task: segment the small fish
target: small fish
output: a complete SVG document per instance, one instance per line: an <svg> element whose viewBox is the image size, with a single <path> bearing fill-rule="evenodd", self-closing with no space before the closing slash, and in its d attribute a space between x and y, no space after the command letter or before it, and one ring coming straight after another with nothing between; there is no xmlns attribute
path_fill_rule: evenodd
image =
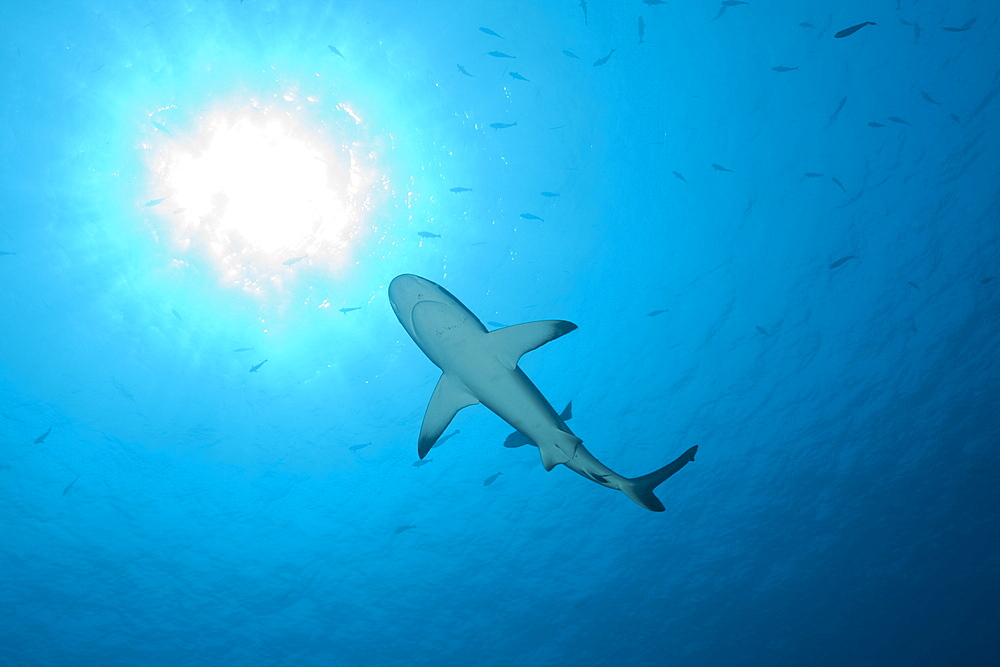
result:
<svg viewBox="0 0 1000 667"><path fill-rule="evenodd" d="M824 175L823 174L815 172L806 172L802 175L807 178L814 178L821 177Z"/></svg>
<svg viewBox="0 0 1000 667"><path fill-rule="evenodd" d="M357 451L361 449L365 448L371 445L371 441L366 443L358 444L349 446L348 449L351 451Z"/></svg>
<svg viewBox="0 0 1000 667"><path fill-rule="evenodd" d="M772 70L776 72L781 73L797 70L800 68L796 67L789 67L780 65L778 66L772 67Z"/></svg>
<svg viewBox="0 0 1000 667"><path fill-rule="evenodd" d="M680 173L676 171L673 171L672 174L678 179L685 183L689 183L688 182L684 176Z"/></svg>
<svg viewBox="0 0 1000 667"><path fill-rule="evenodd" d="M62 493L63 496L67 495L67 494L71 489L79 478L80 477L79 473L64 489Z"/></svg>
<svg viewBox="0 0 1000 667"><path fill-rule="evenodd" d="M919 287L915 282L911 281L907 281L907 285L919 291L921 291Z"/></svg>
<svg viewBox="0 0 1000 667"><path fill-rule="evenodd" d="M615 48L612 48L608 55L595 61L592 65L596 67L606 64L616 50Z"/></svg>
<svg viewBox="0 0 1000 667"><path fill-rule="evenodd" d="M728 8L725 4L719 8L719 9L716 15L711 21L715 21L722 17L725 13Z"/></svg>
<svg viewBox="0 0 1000 667"><path fill-rule="evenodd" d="M418 235L424 238L441 238L441 235L425 231L421 231L417 233L419 234Z"/></svg>
<svg viewBox="0 0 1000 667"><path fill-rule="evenodd" d="M517 57L513 56L500 51L492 51L486 54L498 58L510 58L512 59Z"/></svg>
<svg viewBox="0 0 1000 667"><path fill-rule="evenodd" d="M412 467L421 467L433 461L432 460L432 459L427 458L429 459L424 459L415 461L412 465L414 466Z"/></svg>
<svg viewBox="0 0 1000 667"><path fill-rule="evenodd" d="M768 337L771 335L764 328L758 325L759 326L755 326L756 330L760 333L766 337Z"/></svg>
<svg viewBox="0 0 1000 667"><path fill-rule="evenodd" d="M559 193L544 191L540 193L542 196L551 198L554 197L560 197Z"/></svg>
<svg viewBox="0 0 1000 667"><path fill-rule="evenodd" d="M941 103L932 98L929 93L925 91L921 91L921 95L924 100L932 104L941 105Z"/></svg>
<svg viewBox="0 0 1000 667"><path fill-rule="evenodd" d="M579 59L580 58L576 54L569 50L564 50L561 52L568 57L575 59Z"/></svg>
<svg viewBox="0 0 1000 667"><path fill-rule="evenodd" d="M359 307L345 307L338 310L341 312L345 314L349 312L350 312L362 309Z"/></svg>
<svg viewBox="0 0 1000 667"><path fill-rule="evenodd" d="M346 59L340 51L335 47L331 45L328 45L329 50L333 53L337 55L346 60Z"/></svg>
<svg viewBox="0 0 1000 667"><path fill-rule="evenodd" d="M507 123L495 122L497 123L492 123L488 126L496 130L509 128L517 125L517 122L511 123Z"/></svg>
<svg viewBox="0 0 1000 667"><path fill-rule="evenodd" d="M946 31L955 32L960 32L969 30L976 21L978 17L973 17L960 27L943 27L942 29Z"/></svg>
<svg viewBox="0 0 1000 667"><path fill-rule="evenodd" d="M174 316L180 321L183 321L183 319L178 312L174 309L170 310Z"/></svg>
<svg viewBox="0 0 1000 667"><path fill-rule="evenodd" d="M456 428L456 430L449 434L447 434L438 439L432 446L432 449L437 448L444 444L448 440L456 435L460 434L460 430Z"/></svg>
<svg viewBox="0 0 1000 667"><path fill-rule="evenodd" d="M844 38L849 36L853 34L862 28L869 25L876 25L876 23L868 21L841 30L834 34L834 38Z"/></svg>
<svg viewBox="0 0 1000 667"><path fill-rule="evenodd" d="M456 193L471 192L473 188L461 187L452 187L454 188L450 188L450 192Z"/></svg>
<svg viewBox="0 0 1000 667"><path fill-rule="evenodd" d="M256 348L250 347L243 347L232 350L232 352L237 353L245 352L254 350Z"/></svg>
<svg viewBox="0 0 1000 667"><path fill-rule="evenodd" d="M461 64L457 64L456 66L461 73L467 76L471 77L475 77L475 75L473 75L464 68Z"/></svg>
<svg viewBox="0 0 1000 667"><path fill-rule="evenodd" d="M810 29L814 29L817 27L816 26L808 22L800 22L798 25L803 28Z"/></svg>
<svg viewBox="0 0 1000 667"><path fill-rule="evenodd" d="M987 284L993 281L993 277L983 277L985 278L981 278L979 282L982 284Z"/></svg>
<svg viewBox="0 0 1000 667"><path fill-rule="evenodd" d="M499 472L490 476L483 481L483 486L489 486L494 483L497 479L503 472Z"/></svg>
<svg viewBox="0 0 1000 667"><path fill-rule="evenodd" d="M400 534L407 531L417 527L416 525L401 525L394 530L394 534Z"/></svg>
<svg viewBox="0 0 1000 667"><path fill-rule="evenodd" d="M735 173L734 171L719 164L715 163L711 163L711 167L715 170L720 172L724 172Z"/></svg>
<svg viewBox="0 0 1000 667"><path fill-rule="evenodd" d="M497 37L501 39L505 39L501 35L487 27L480 27L479 30L484 33L488 35Z"/></svg>
<svg viewBox="0 0 1000 667"><path fill-rule="evenodd" d="M4 251L0 251L0 256L8 256L15 255L18 253L14 252Z"/></svg>
<svg viewBox="0 0 1000 667"><path fill-rule="evenodd" d="M876 128L886 127L885 126L885 125L876 121L872 121L867 124L871 127Z"/></svg>
<svg viewBox="0 0 1000 667"><path fill-rule="evenodd" d="M640 16L638 19L638 35L640 44L644 43L644 38L645 26L644 19Z"/></svg>
<svg viewBox="0 0 1000 667"><path fill-rule="evenodd" d="M157 129L165 133L169 136L173 136L171 132L162 124L154 120L150 120L151 124Z"/></svg>
<svg viewBox="0 0 1000 667"><path fill-rule="evenodd" d="M659 310L654 310L648 313L647 314L648 317L654 317L661 314L668 312L668 309L657 309Z"/></svg>
<svg viewBox="0 0 1000 667"><path fill-rule="evenodd" d="M585 20L585 25L589 25L587 9L587 4L586 0L580 0L579 6L581 7Z"/></svg>
<svg viewBox="0 0 1000 667"><path fill-rule="evenodd" d="M835 177L831 176L831 181L837 185L845 193L846 193L846 189L844 185Z"/></svg>
<svg viewBox="0 0 1000 667"><path fill-rule="evenodd" d="M504 328L508 325L494 321L488 321L487 324L494 327L499 328Z"/></svg>
<svg viewBox="0 0 1000 667"><path fill-rule="evenodd" d="M953 121L958 124L962 124L961 123L957 115L953 113L949 113L949 118L953 120Z"/></svg>
<svg viewBox="0 0 1000 667"><path fill-rule="evenodd" d="M520 81L530 82L530 80L528 79L516 72L509 72L509 76L516 80L522 80Z"/></svg>
<svg viewBox="0 0 1000 667"><path fill-rule="evenodd" d="M52 427L49 427L49 429L34 440L34 444L40 444L44 443L46 439L50 434L52 430Z"/></svg>
<svg viewBox="0 0 1000 667"><path fill-rule="evenodd" d="M835 269L841 266L850 260L856 258L856 256L845 256L835 261L828 266L829 269Z"/></svg>
<svg viewBox="0 0 1000 667"><path fill-rule="evenodd" d="M888 120L898 124L911 125L910 123L909 123L905 120L899 117L892 116L888 116Z"/></svg>
<svg viewBox="0 0 1000 667"><path fill-rule="evenodd" d="M544 219L530 213L521 213L520 217L527 220L533 220L544 221Z"/></svg>
<svg viewBox="0 0 1000 667"><path fill-rule="evenodd" d="M164 201L169 197L161 197L163 198L154 199L149 201L144 204L145 207L152 207L158 205Z"/></svg>
<svg viewBox="0 0 1000 667"><path fill-rule="evenodd" d="M266 358L265 360L251 367L249 372L254 373L258 371L268 360Z"/></svg>
<svg viewBox="0 0 1000 667"><path fill-rule="evenodd" d="M827 127L833 124L833 123L837 118L844 107L847 101L847 97L843 97L838 104L837 108L835 110L831 115L828 120Z"/></svg>
<svg viewBox="0 0 1000 667"><path fill-rule="evenodd" d="M666 4L664 0L643 0L644 3L650 6Z"/></svg>
<svg viewBox="0 0 1000 667"><path fill-rule="evenodd" d="M723 0L721 4L724 6L735 7L741 5L748 5L750 3L739 0Z"/></svg>
<svg viewBox="0 0 1000 667"><path fill-rule="evenodd" d="M291 266L307 258L308 256L307 254L302 256L296 257L285 260L282 264L286 266Z"/></svg>

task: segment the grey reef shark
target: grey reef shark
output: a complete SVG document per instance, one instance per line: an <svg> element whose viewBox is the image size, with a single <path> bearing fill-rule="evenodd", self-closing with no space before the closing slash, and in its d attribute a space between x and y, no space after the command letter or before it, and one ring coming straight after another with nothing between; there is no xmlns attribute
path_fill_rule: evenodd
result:
<svg viewBox="0 0 1000 667"><path fill-rule="evenodd" d="M481 403L522 434L537 447L546 472L561 463L589 480L608 488L620 490L641 507L653 511L664 511L664 504L652 493L656 487L694 459L698 446L691 447L671 463L651 473L636 478L626 478L611 470L590 453L518 365L521 356L577 328L572 322L557 320L529 322L489 331L473 313L446 289L429 280L410 274L402 274L393 279L388 290L390 303L401 324L420 349L442 372L425 412L418 440L418 456L423 459L461 408Z"/></svg>

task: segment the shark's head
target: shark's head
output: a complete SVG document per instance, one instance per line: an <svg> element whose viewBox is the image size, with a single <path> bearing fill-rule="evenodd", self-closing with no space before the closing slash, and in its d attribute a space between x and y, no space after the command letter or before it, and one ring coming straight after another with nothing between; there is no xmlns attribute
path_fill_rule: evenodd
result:
<svg viewBox="0 0 1000 667"><path fill-rule="evenodd" d="M434 282L412 274L402 274L393 279L389 286L388 294L391 305L398 319L405 329L414 340L418 338L415 334L413 319L414 307L423 302L435 302L462 313L463 317L471 318L483 331L487 331L475 316L447 290Z"/></svg>
<svg viewBox="0 0 1000 667"><path fill-rule="evenodd" d="M442 300L437 297L441 288L433 282L412 274L401 274L392 280L389 286L388 293L391 306L398 319L409 334L413 337L412 315L413 309L416 304L426 300Z"/></svg>

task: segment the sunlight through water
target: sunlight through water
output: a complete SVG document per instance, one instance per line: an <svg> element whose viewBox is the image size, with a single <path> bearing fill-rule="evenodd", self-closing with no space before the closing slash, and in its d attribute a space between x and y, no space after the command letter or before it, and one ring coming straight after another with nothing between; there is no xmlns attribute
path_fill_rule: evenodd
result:
<svg viewBox="0 0 1000 667"><path fill-rule="evenodd" d="M373 193L386 187L386 177L378 175L376 142L369 140L358 112L342 103L325 108L315 97L302 100L292 91L264 100L252 97L215 108L195 118L190 135L168 129L151 115L153 139L148 143L151 180L148 191L154 197L145 204L157 220L153 225L169 239L182 264L203 257L211 260L223 282L258 294L282 288L295 264L336 272L350 262L352 248L367 229L367 214L374 208Z"/></svg>

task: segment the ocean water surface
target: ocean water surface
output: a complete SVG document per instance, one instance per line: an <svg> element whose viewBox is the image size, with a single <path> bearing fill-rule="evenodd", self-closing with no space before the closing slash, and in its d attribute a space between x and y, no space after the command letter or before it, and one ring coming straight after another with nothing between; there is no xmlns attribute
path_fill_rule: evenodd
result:
<svg viewBox="0 0 1000 667"><path fill-rule="evenodd" d="M320 2L263 0L9 1L0 13L0 665L1000 665L1000 6L986 1L778 2L408 0ZM571 429L600 461L628 478L650 473L697 445L696 459L655 489L667 510L657 514L561 465L546 473L535 446L503 447L513 428L481 405L462 409L424 460L416 452L423 414L440 375L391 309L387 288L397 274L418 274L446 288L492 330L535 320L569 320L579 328L523 356L520 365L557 412L572 403Z"/></svg>

